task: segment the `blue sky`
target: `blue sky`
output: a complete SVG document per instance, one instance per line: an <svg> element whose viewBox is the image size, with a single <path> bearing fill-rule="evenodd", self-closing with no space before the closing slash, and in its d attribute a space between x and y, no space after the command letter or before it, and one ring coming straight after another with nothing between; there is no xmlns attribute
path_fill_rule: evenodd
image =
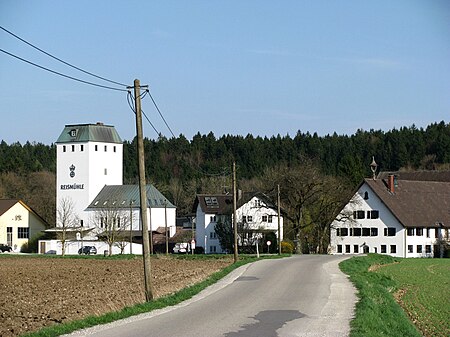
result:
<svg viewBox="0 0 450 337"><path fill-rule="evenodd" d="M198 132L205 135L211 131L219 138L222 134L271 136L279 134L295 136L298 131L322 134L352 134L358 129L388 130L414 124L419 127L443 120L449 123L450 107L450 1L401 0L395 1L253 1L247 0L133 1L32 1L0 0L0 25L48 52L81 68L112 80L131 85L135 78L150 86L150 91L175 135L183 134L189 139ZM97 88L63 78L29 65L0 52L0 139L9 143L31 141L49 144L55 141L66 124L103 122L115 126L123 139L131 140L135 133L134 115L127 105L126 93ZM36 63L71 76L105 85L109 84L88 76L55 61L24 44L7 33L0 31L0 48ZM167 137L171 135L147 96L142 102L144 111L158 130ZM155 132L146 121L144 127L145 137L156 138Z"/></svg>

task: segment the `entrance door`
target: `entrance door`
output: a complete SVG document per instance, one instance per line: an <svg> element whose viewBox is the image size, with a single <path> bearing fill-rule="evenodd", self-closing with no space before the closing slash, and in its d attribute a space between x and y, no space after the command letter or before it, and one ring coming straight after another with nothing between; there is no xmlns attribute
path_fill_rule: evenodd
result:
<svg viewBox="0 0 450 337"><path fill-rule="evenodd" d="M11 227L7 227L7 245L11 247L12 247L12 240L13 228Z"/></svg>
<svg viewBox="0 0 450 337"><path fill-rule="evenodd" d="M40 254L45 254L46 250L46 243L44 242L40 242L40 251L39 249Z"/></svg>
<svg viewBox="0 0 450 337"><path fill-rule="evenodd" d="M364 254L368 254L369 252L369 247L366 245L364 245L363 248L363 252Z"/></svg>

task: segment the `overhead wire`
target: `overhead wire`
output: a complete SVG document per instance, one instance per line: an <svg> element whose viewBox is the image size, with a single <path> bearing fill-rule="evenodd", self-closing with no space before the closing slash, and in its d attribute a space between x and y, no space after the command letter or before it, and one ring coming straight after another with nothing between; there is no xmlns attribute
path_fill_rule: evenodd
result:
<svg viewBox="0 0 450 337"><path fill-rule="evenodd" d="M136 113L136 112L131 101L135 99L132 94L130 90L128 90L127 99L128 105L135 115ZM145 113L141 107L141 111L144 116L153 129L157 134L159 137L161 134L156 128Z"/></svg>
<svg viewBox="0 0 450 337"><path fill-rule="evenodd" d="M99 76L83 69L73 65L55 56L36 46L15 34L8 30L2 26L0 26L0 29L11 35L17 39L37 50L46 55L66 65L84 73L94 77L117 85L126 87L127 85L122 83L110 80L101 76Z"/></svg>
<svg viewBox="0 0 450 337"><path fill-rule="evenodd" d="M150 92L148 88L147 90L148 94L150 97L154 105L160 116L164 122L166 126L174 138L176 138L172 130L168 124L159 108Z"/></svg>
<svg viewBox="0 0 450 337"><path fill-rule="evenodd" d="M128 90L124 89L116 88L108 86L95 83L70 76L48 68L35 63L23 58L9 52L2 49L0 49L0 51L10 56L41 69L52 73L66 78L86 84L106 89L125 92Z"/></svg>

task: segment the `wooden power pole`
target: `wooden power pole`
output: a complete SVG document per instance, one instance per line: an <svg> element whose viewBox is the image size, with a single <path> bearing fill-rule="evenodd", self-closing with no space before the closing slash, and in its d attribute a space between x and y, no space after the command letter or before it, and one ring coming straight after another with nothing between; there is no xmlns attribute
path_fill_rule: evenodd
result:
<svg viewBox="0 0 450 337"><path fill-rule="evenodd" d="M281 255L281 226L280 221L281 223L280 214L280 186L278 183L277 188L277 203L278 221L278 254Z"/></svg>
<svg viewBox="0 0 450 337"><path fill-rule="evenodd" d="M151 273L150 248L149 241L149 235L147 211L146 181L145 174L144 146L143 139L142 114L141 108L140 85L140 81L135 78L134 83L135 109L136 119L137 145L138 159L139 179L140 201L140 215L142 223L143 256L144 272L144 278L145 296L147 302L153 300L153 295Z"/></svg>
<svg viewBox="0 0 450 337"><path fill-rule="evenodd" d="M232 221L233 225L234 245L234 262L236 263L238 260L238 250L237 229L236 208L237 201L236 176L236 169L235 162L233 162L233 168L232 166L233 176L233 217Z"/></svg>

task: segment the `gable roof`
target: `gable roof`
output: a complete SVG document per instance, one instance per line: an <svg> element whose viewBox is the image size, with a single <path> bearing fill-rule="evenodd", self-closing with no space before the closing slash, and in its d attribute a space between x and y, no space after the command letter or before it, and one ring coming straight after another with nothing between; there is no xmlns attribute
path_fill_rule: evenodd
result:
<svg viewBox="0 0 450 337"><path fill-rule="evenodd" d="M88 209L102 209L111 207L130 208L130 201L132 201L132 208L140 208L140 194L138 185L105 185L87 208ZM176 208L163 194L156 189L153 185L146 185L147 199L147 205L153 208L164 208L165 206L168 208Z"/></svg>
<svg viewBox="0 0 450 337"><path fill-rule="evenodd" d="M450 171L437 171L424 170L420 171L407 171L381 172L378 175L377 179L387 179L389 175L394 175L400 180L424 181L431 181L450 182Z"/></svg>
<svg viewBox="0 0 450 337"><path fill-rule="evenodd" d="M20 201L17 199L0 199L0 216L1 216L17 203Z"/></svg>
<svg viewBox="0 0 450 337"><path fill-rule="evenodd" d="M35 215L36 217L40 219L45 226L48 226L48 224L46 220L45 220L37 213L30 207L23 202L22 200L18 199L0 199L0 216L1 216L5 213L12 207L18 203L19 203L26 209L31 213Z"/></svg>
<svg viewBox="0 0 450 337"><path fill-rule="evenodd" d="M404 227L440 227L438 226L450 227L450 182L439 181L404 180L399 176L393 194L388 188L387 179L364 179L360 186L366 183Z"/></svg>
<svg viewBox="0 0 450 337"><path fill-rule="evenodd" d="M199 204L204 213L213 214L231 214L233 211L233 194L197 194L193 207L193 212L195 212ZM237 202L236 208L239 208L250 201L254 197L256 197L264 202L268 208L274 209L276 212L277 207L268 196L261 192L244 192L241 197ZM281 213L285 212L282 209Z"/></svg>
<svg viewBox="0 0 450 337"><path fill-rule="evenodd" d="M106 125L102 123L98 123L96 124L84 124L66 125L64 129L56 142L57 143L85 142L91 141L93 142L116 143L123 143L117 132L114 126Z"/></svg>

